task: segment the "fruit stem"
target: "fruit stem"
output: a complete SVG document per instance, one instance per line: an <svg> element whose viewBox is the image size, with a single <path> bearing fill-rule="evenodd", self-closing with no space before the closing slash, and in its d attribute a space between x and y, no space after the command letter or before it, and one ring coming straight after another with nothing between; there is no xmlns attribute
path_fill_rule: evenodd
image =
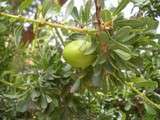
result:
<svg viewBox="0 0 160 120"><path fill-rule="evenodd" d="M7 14L9 13L0 12L0 16L3 16L15 19L22 21L34 23L38 23L42 25L47 25L51 27L64 29L73 31L78 32L89 34L92 34L96 33L96 30L94 29L81 28L68 26L58 23L51 22L33 19L27 18L23 16L20 15L16 16L18 15Z"/></svg>

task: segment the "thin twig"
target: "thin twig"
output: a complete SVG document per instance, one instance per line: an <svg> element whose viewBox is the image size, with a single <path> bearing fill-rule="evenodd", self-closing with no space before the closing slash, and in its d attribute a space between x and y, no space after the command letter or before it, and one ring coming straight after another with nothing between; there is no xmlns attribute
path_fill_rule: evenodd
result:
<svg viewBox="0 0 160 120"><path fill-rule="evenodd" d="M129 83L125 81L123 81L120 79L115 75L109 72L108 73L112 75L123 84L127 86L126 87L130 88L131 90L135 92L146 102L151 105L160 110L160 105L155 103L148 98L145 94L140 92L139 90L134 87L132 83Z"/></svg>
<svg viewBox="0 0 160 120"><path fill-rule="evenodd" d="M92 34L96 33L96 30L94 29L81 28L68 26L58 23L55 23L46 21L42 21L33 19L27 18L23 16L18 16L6 13L0 12L0 16L10 17L11 18L23 21L35 23L38 23L42 25L47 25L51 27L64 29L73 31L78 32L87 33L88 34Z"/></svg>
<svg viewBox="0 0 160 120"><path fill-rule="evenodd" d="M149 99L146 95L142 93L133 86L133 85L126 82L125 83L126 85L140 96L143 100L156 108L158 108L160 111L160 105L155 103Z"/></svg>

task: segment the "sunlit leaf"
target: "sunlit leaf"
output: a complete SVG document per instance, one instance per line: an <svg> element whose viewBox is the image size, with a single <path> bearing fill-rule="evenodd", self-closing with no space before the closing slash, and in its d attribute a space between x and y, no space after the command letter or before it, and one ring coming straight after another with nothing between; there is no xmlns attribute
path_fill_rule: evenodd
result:
<svg viewBox="0 0 160 120"><path fill-rule="evenodd" d="M119 20L115 21L115 25L116 27L120 27L120 28L125 26L129 26L133 28L137 28L135 29L140 28L143 29L141 31L145 29L149 30L156 29L158 25L158 22L152 18L148 17L139 17L141 18L126 20Z"/></svg>
<svg viewBox="0 0 160 120"><path fill-rule="evenodd" d="M114 16L120 13L121 11L122 10L123 10L130 1L128 0L121 0L121 1L118 6L113 12L113 14Z"/></svg>
<svg viewBox="0 0 160 120"><path fill-rule="evenodd" d="M93 0L88 0L85 5L84 12L84 16L83 21L87 23L89 19L91 6L92 4L91 5L92 1Z"/></svg>
<svg viewBox="0 0 160 120"><path fill-rule="evenodd" d="M110 11L108 10L105 10L101 11L101 16L103 20L104 21L108 21L112 19L112 16Z"/></svg>
<svg viewBox="0 0 160 120"><path fill-rule="evenodd" d="M157 88L158 86L157 82L156 81L148 80L143 79L143 78L138 77L131 80L135 83L135 85L136 87L148 89L152 89L153 90Z"/></svg>
<svg viewBox="0 0 160 120"><path fill-rule="evenodd" d="M25 0L20 4L19 9L21 11L22 11L26 9L32 4L33 0Z"/></svg>
<svg viewBox="0 0 160 120"><path fill-rule="evenodd" d="M131 55L128 53L122 50L118 49L115 49L117 50L113 50L119 55L120 58L124 60L128 60L131 59Z"/></svg>
<svg viewBox="0 0 160 120"><path fill-rule="evenodd" d="M67 5L65 15L66 17L71 14L72 11L74 7L74 0L70 0L70 1Z"/></svg>

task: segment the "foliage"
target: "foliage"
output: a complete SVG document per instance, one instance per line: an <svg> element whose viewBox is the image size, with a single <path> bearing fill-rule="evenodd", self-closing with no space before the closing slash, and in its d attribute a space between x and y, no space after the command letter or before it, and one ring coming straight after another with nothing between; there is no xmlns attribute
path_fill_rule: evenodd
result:
<svg viewBox="0 0 160 120"><path fill-rule="evenodd" d="M160 1L158 0L145 0L137 1L139 0L134 0L132 1L136 4L135 5L140 7L140 9L146 12L146 16L147 15L154 18L157 17L159 17L160 15Z"/></svg>
<svg viewBox="0 0 160 120"><path fill-rule="evenodd" d="M154 18L146 16L132 19L126 19L122 16L121 12L129 2L128 0L122 0L117 8L113 9L107 9L104 4L100 14L102 25L97 24L97 14L91 10L94 10L94 1L88 0L79 9L74 4L74 0L67 1L63 7L56 2L44 0L37 3L32 0L17 1L13 0L3 0L0 4L0 11L6 14L0 14L0 84L0 119L26 119L49 120L112 120L116 119L123 120L154 120L160 118L160 93L158 88L160 87L160 35L155 32L158 23ZM85 51L85 55L96 54L96 58L93 64L84 69L75 68L70 65L64 60L62 55L64 46L69 42L80 39L85 39L92 42L92 46ZM34 16L34 20L30 20L29 27L26 27L27 16ZM61 9L67 6L65 15L61 15ZM55 22L58 27L53 27ZM25 18L25 21L21 16L22 14ZM9 17L6 13L12 14ZM98 30L99 26L103 30ZM93 31L88 32L89 28ZM67 26L76 26L72 28ZM52 7L51 3L55 3Z"/></svg>

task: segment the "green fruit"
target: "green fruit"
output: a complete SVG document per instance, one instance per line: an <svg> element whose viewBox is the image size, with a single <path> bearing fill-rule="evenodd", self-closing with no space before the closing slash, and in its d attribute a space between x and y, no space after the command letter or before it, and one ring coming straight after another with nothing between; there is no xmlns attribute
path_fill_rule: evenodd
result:
<svg viewBox="0 0 160 120"><path fill-rule="evenodd" d="M85 51L91 47L91 42L86 41L82 40L75 40L77 41L73 41L66 45L63 52L64 59L65 59L67 63L68 63L72 66L76 68L83 68L83 69L87 67L92 64L95 59L95 55L91 54L87 55L85 55Z"/></svg>

